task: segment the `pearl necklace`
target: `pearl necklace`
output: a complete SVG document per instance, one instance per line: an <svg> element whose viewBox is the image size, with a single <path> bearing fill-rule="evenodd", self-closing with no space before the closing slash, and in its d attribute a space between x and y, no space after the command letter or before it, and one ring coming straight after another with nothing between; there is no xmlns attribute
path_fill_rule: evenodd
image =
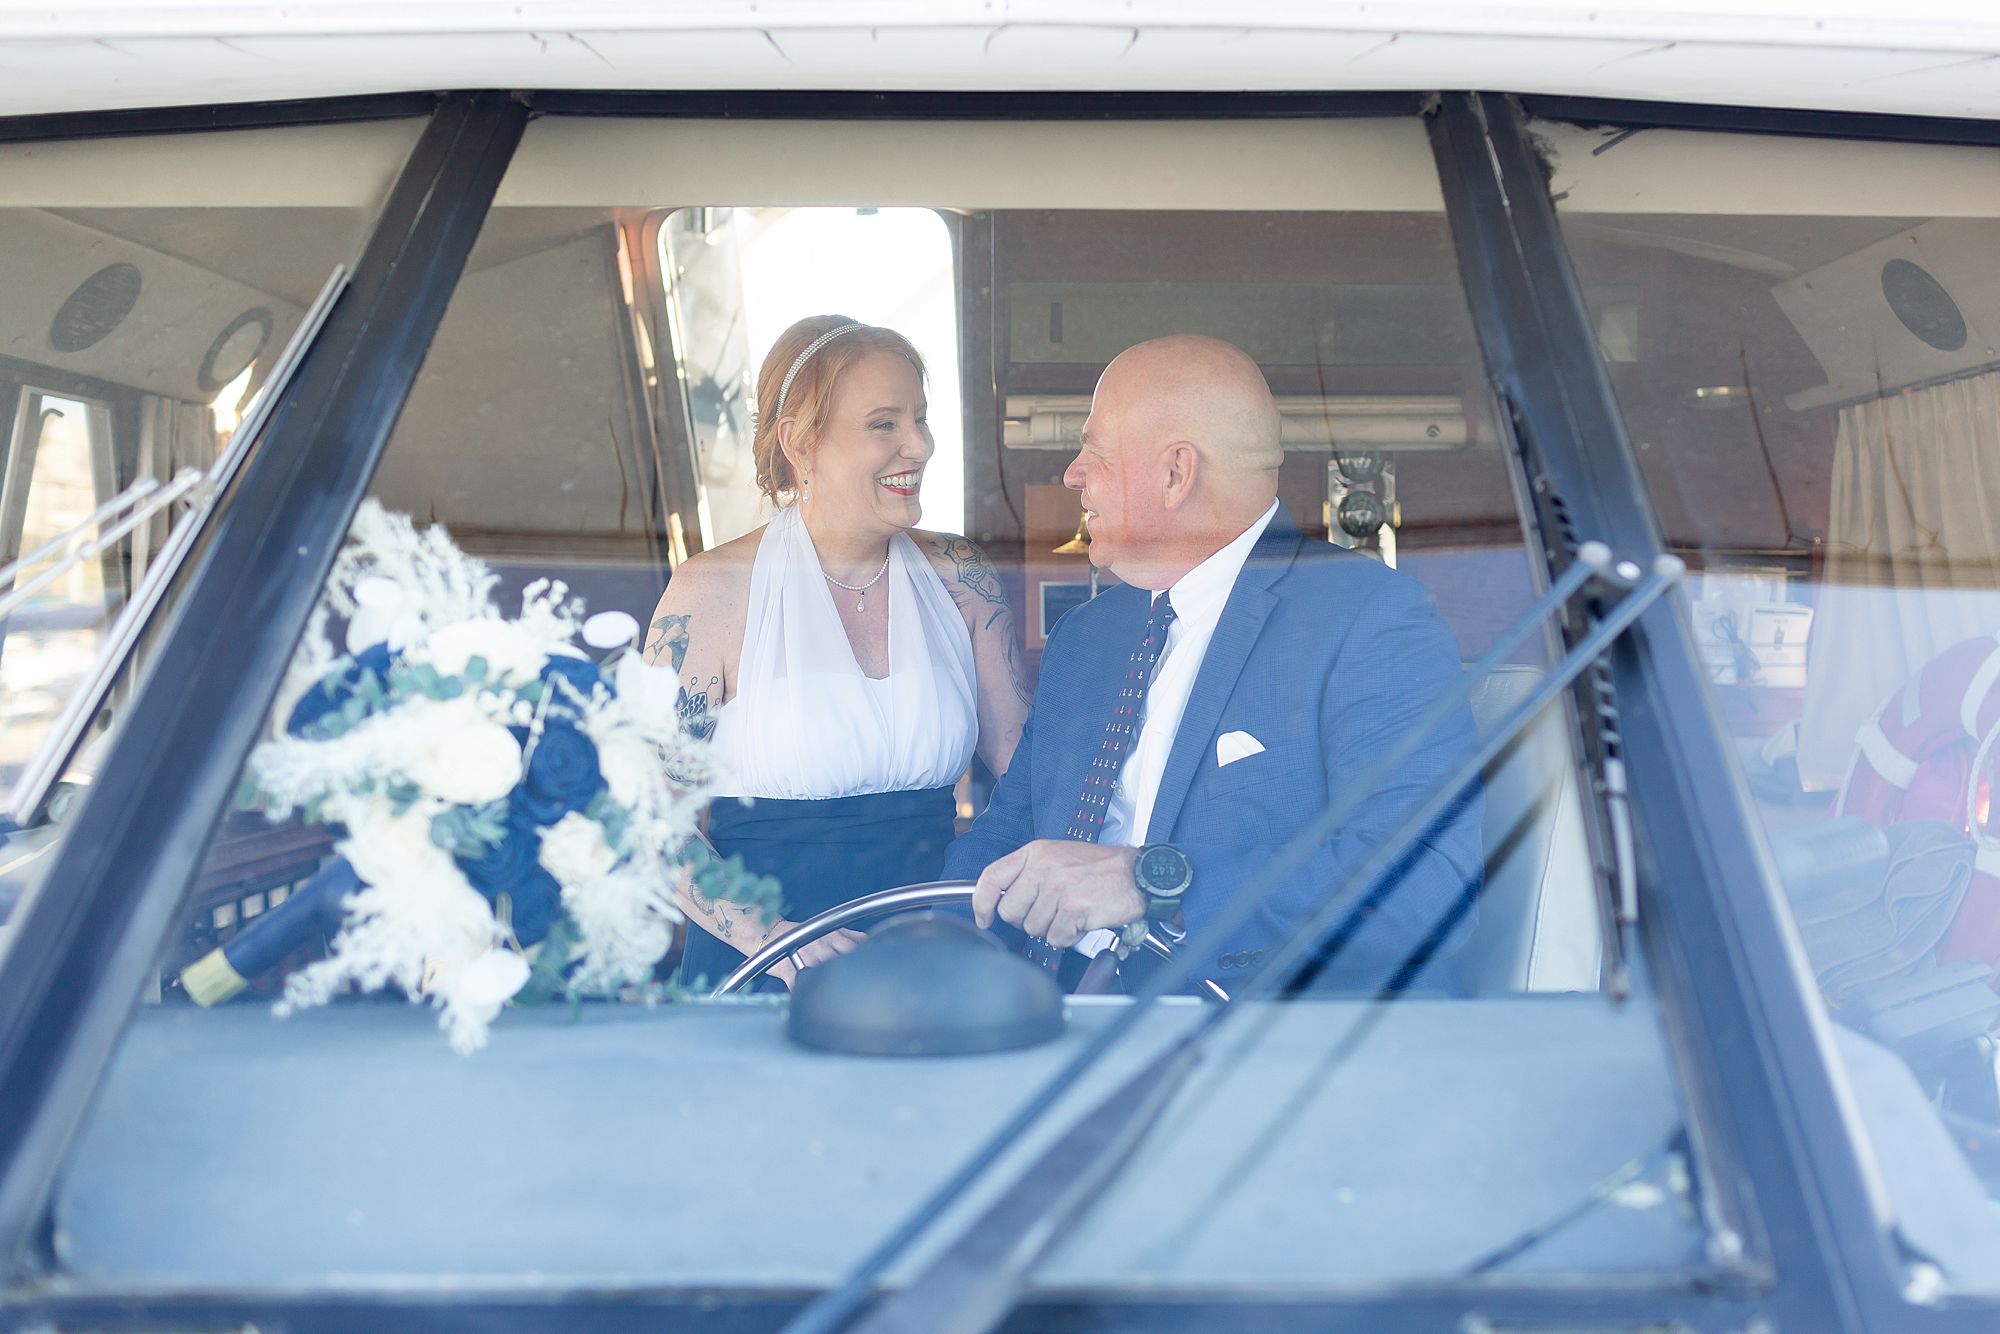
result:
<svg viewBox="0 0 2000 1334"><path fill-rule="evenodd" d="M837 579L823 570L823 577L830 583L840 588L857 594L854 610L859 613L865 610L865 593L881 580L886 573L891 558L886 550L883 562L876 575L865 583L860 585L852 585Z"/></svg>

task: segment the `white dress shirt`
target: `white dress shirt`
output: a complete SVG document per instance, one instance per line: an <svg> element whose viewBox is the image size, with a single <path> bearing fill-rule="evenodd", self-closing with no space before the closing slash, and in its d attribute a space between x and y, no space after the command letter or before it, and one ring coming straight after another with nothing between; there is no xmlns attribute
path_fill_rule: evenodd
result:
<svg viewBox="0 0 2000 1334"><path fill-rule="evenodd" d="M1228 597L1255 544L1278 512L1277 500L1241 534L1176 581L1167 592L1176 614L1145 697L1141 731L1123 766L1108 802L1098 843L1105 845L1139 846L1147 842L1148 827L1164 770L1197 676ZM1094 956L1117 938L1109 930L1089 932L1074 948Z"/></svg>

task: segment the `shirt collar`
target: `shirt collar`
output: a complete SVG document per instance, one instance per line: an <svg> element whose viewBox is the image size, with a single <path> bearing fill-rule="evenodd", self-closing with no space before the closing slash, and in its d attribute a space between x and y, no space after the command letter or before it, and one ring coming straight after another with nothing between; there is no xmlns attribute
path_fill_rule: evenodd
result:
<svg viewBox="0 0 2000 1334"><path fill-rule="evenodd" d="M1280 502L1274 499L1269 508L1244 531L1174 583L1168 591L1178 622L1211 623L1218 620L1235 582L1256 543L1277 513Z"/></svg>

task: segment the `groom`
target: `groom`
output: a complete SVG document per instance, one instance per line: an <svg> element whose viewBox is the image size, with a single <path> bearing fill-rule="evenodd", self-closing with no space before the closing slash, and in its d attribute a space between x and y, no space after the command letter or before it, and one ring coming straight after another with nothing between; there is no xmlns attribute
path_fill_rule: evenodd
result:
<svg viewBox="0 0 2000 1334"><path fill-rule="evenodd" d="M1088 516L1091 562L1123 581L1064 617L1048 641L1028 727L987 809L947 853L946 877L978 880L973 912L981 928L1005 921L1056 950L1096 951L1153 923L1167 936L1198 932L1255 878L1266 861L1356 779L1460 677L1456 646L1419 583L1371 559L1303 536L1277 499L1280 417L1258 366L1239 349L1211 337L1175 336L1136 345L1111 362L1098 382L1079 453L1064 474ZM1227 987L1256 969L1472 747L1474 732L1468 712L1396 773L1196 971ZM1315 984L1375 986L1482 873L1479 802L1473 793L1395 865L1393 887ZM1446 955L1465 933L1463 923L1415 985L1452 987Z"/></svg>

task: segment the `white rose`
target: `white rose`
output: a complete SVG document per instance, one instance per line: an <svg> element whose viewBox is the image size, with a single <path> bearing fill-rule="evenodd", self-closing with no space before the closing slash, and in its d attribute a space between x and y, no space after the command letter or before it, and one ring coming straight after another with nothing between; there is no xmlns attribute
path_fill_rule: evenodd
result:
<svg viewBox="0 0 2000 1334"><path fill-rule="evenodd" d="M677 674L672 668L645 663L637 653L626 653L618 658L612 670L620 703L631 715L657 727L672 725L677 719L677 699L681 684Z"/></svg>
<svg viewBox="0 0 2000 1334"><path fill-rule="evenodd" d="M424 635L424 621L416 612L405 609L363 607L358 610L349 624L346 643L349 653L358 654L379 643L386 643L392 651L401 652Z"/></svg>
<svg viewBox="0 0 2000 1334"><path fill-rule="evenodd" d="M609 844L599 823L577 812L572 812L543 832L539 856L540 864L564 886L588 883L608 873L616 863L617 855Z"/></svg>
<svg viewBox="0 0 2000 1334"><path fill-rule="evenodd" d="M600 771L612 800L629 810L636 806L655 772L661 767L660 758L650 744L638 738L620 733L600 743L598 756Z"/></svg>
<svg viewBox="0 0 2000 1334"><path fill-rule="evenodd" d="M521 780L523 765L522 748L505 726L488 718L474 701L465 698L422 706L413 703L404 707L412 749L402 766L407 776L428 794L456 804L477 805L505 798Z"/></svg>
<svg viewBox="0 0 2000 1334"><path fill-rule="evenodd" d="M430 837L431 812L420 804L400 815L391 814L385 806L372 804L352 811L349 821L349 836L338 849L366 884L379 886L442 875L460 878L449 853L435 844Z"/></svg>
<svg viewBox="0 0 2000 1334"><path fill-rule="evenodd" d="M495 948L469 961L441 980L440 990L447 992L454 1002L480 1008L495 1007L512 998L529 980L530 968L523 956L511 950Z"/></svg>
<svg viewBox="0 0 2000 1334"><path fill-rule="evenodd" d="M537 676L547 656L535 639L516 624L495 618L483 618L454 623L434 631L410 653L413 660L433 666L441 675L462 677L472 657L482 658L487 665L487 680L527 681Z"/></svg>

